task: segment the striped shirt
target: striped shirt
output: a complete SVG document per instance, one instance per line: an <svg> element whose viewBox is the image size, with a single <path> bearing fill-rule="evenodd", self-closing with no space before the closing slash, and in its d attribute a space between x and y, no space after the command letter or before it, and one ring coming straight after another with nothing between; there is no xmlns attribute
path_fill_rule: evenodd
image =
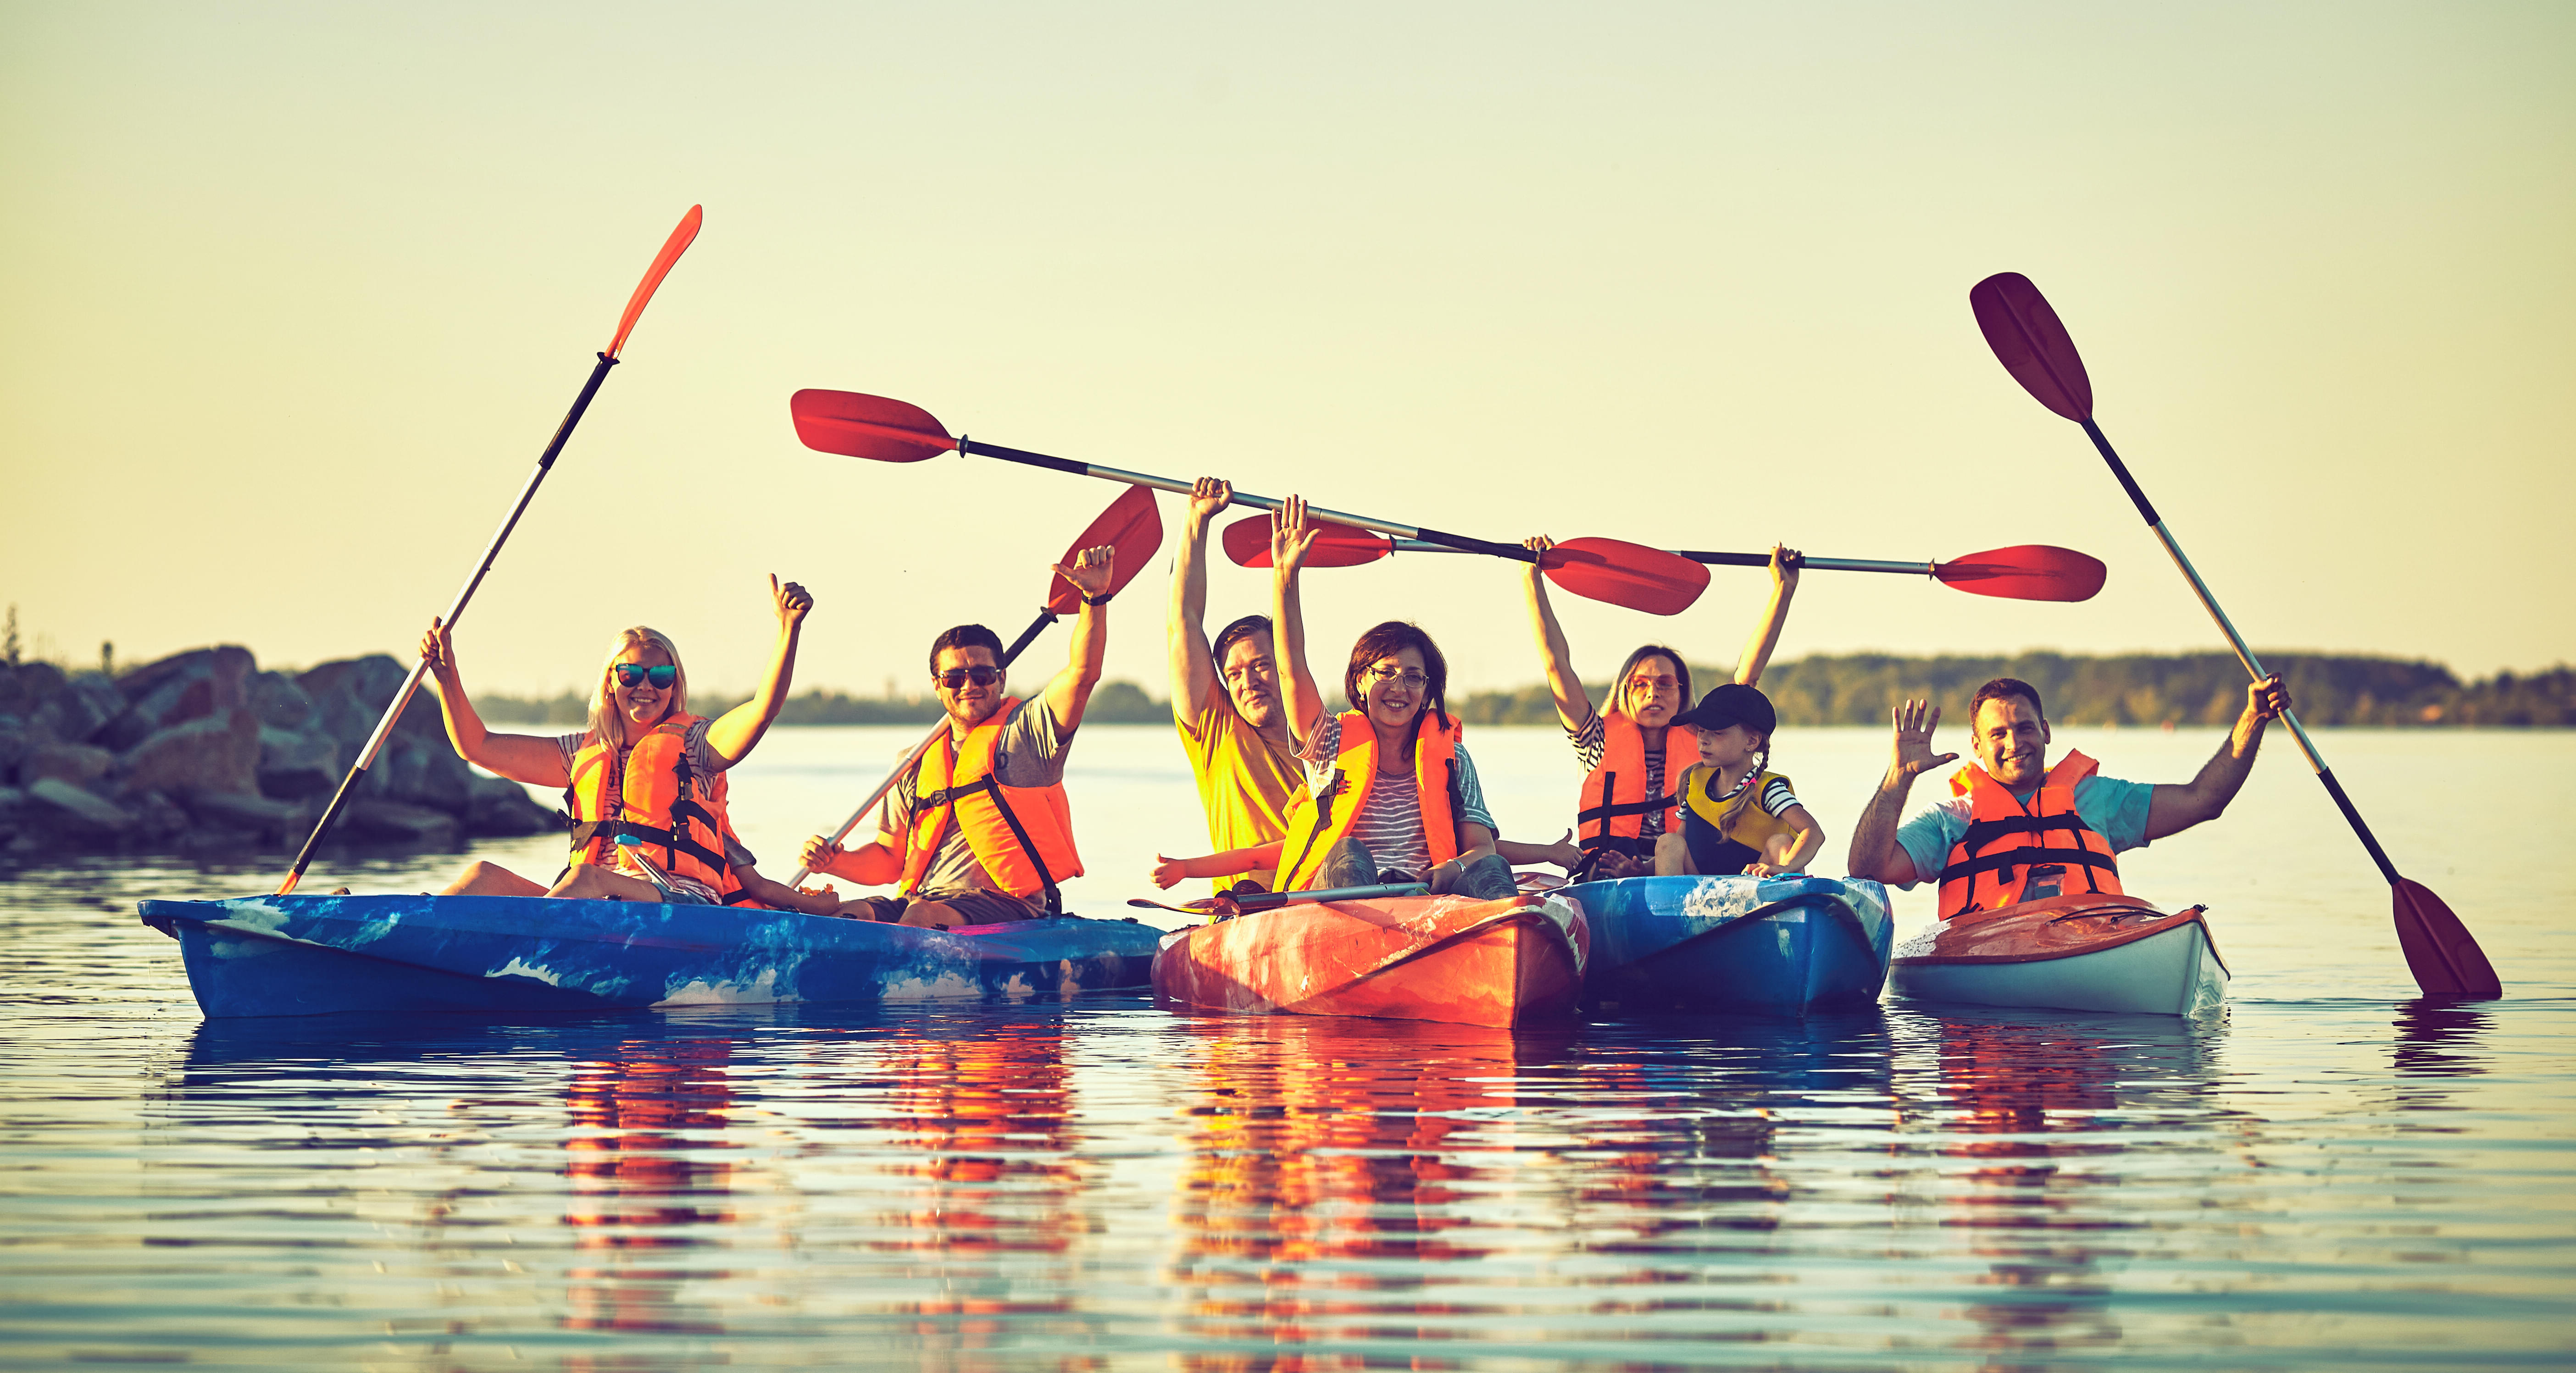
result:
<svg viewBox="0 0 2576 1373"><path fill-rule="evenodd" d="M1599 768L1605 752L1605 723L1602 715L1595 711L1588 715L1583 725L1566 731L1582 770L1588 775ZM1666 753L1660 746L1645 748L1646 797L1663 796ZM1663 834L1665 812L1659 809L1641 814L1641 837L1652 838Z"/></svg>
<svg viewBox="0 0 2576 1373"><path fill-rule="evenodd" d="M1349 836L1366 846L1379 869L1425 875L1433 865L1422 822L1418 783L1410 768L1400 777L1381 772L1372 780L1364 806L1355 820ZM1342 717L1332 713L1323 719L1302 757L1309 767L1309 788L1319 791L1331 782L1340 750ZM1459 822L1481 825L1491 833L1499 830L1487 808L1473 761L1462 743L1454 750L1461 803Z"/></svg>

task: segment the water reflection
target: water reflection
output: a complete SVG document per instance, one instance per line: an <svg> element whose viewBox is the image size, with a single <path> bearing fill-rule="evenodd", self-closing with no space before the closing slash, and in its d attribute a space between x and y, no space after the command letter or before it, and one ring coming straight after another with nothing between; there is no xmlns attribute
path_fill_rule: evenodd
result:
<svg viewBox="0 0 2576 1373"><path fill-rule="evenodd" d="M2151 1164L2123 1154L2208 1150L2209 1139L2183 1140L2162 1132L2171 1124L2204 1131L2211 1074L2207 1061L2219 1030L2161 1017L2088 1016L2042 1025L1959 1015L1930 1017L1937 1068L1935 1096L1912 1104L1920 1127L1941 1132L1933 1155L1969 1165L1941 1170L1942 1226L1971 1232L1964 1251L1988 1266L1970 1281L1985 1291L1964 1312L1980 1329L1967 1344L2002 1367L2115 1345L2124 1333L2111 1311L2117 1273L2147 1245L2154 1205L2139 1192Z"/></svg>
<svg viewBox="0 0 2576 1373"><path fill-rule="evenodd" d="M1521 1115L1549 1105L1556 1093L1543 1070L1566 1059L1573 1032L1282 1017L1190 1017L1198 1071L1174 1213L1177 1236L1167 1271L1183 1319L1201 1339L1286 1348L1259 1356L1200 1352L1183 1359L1190 1369L1297 1369L1354 1366L1353 1355L1328 1353L1325 1344L1358 1334L1403 1338L1431 1335L1458 1307L1432 1300L1389 1300L1389 1295L1461 1281L1452 1267L1485 1257L1495 1241L1479 1228L1478 1203L1508 1192L1524 1203L1549 1192L1550 1139L1522 1136Z"/></svg>
<svg viewBox="0 0 2576 1373"><path fill-rule="evenodd" d="M2394 1027L2396 1034L2391 1057L2392 1067L2401 1078L2457 1078L2483 1075L2488 1071L2483 1042L2494 1026L2490 1010L2422 999L2401 1003ZM2401 1100L2417 1103L2443 1099L2443 1094L2401 1093Z"/></svg>
<svg viewBox="0 0 2576 1373"><path fill-rule="evenodd" d="M734 1165L720 1152L736 1147L724 1137L732 1095L728 1074L736 1040L707 1037L620 1040L609 1052L575 1062L565 1094L571 1128L565 1133L566 1225L573 1228L575 1256L567 1271L565 1328L715 1334L725 1329L712 1307L680 1308L675 1295L685 1282L722 1280L730 1275L720 1267L689 1265L678 1251L733 1244L739 1237L704 1227L726 1226L737 1218L727 1205Z"/></svg>

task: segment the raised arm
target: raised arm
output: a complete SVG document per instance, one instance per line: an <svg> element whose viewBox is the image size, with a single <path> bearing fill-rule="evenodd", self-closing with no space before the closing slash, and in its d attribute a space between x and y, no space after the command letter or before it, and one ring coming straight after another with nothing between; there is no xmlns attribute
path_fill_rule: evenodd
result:
<svg viewBox="0 0 2576 1373"><path fill-rule="evenodd" d="M1072 584L1084 597L1077 616L1067 666L1050 681L1043 695L1056 720L1059 739L1069 738L1080 722L1090 696L1102 673L1106 642L1106 598L1111 581L1115 546L1101 545L1081 550L1070 568L1056 564L1052 570Z"/></svg>
<svg viewBox="0 0 2576 1373"><path fill-rule="evenodd" d="M1301 747L1317 726L1324 712L1323 698L1307 662L1298 575L1320 529L1308 523L1306 502L1293 494L1273 514L1273 646L1275 671L1289 709L1293 738Z"/></svg>
<svg viewBox="0 0 2576 1373"><path fill-rule="evenodd" d="M780 625L769 667L752 699L724 714L709 725L707 739L710 750L728 767L740 762L757 744L776 717L789 691L802 621L812 606L812 599L798 583L780 583L773 573L770 577L773 608Z"/></svg>
<svg viewBox="0 0 2576 1373"><path fill-rule="evenodd" d="M432 686L440 702L448 736L457 753L469 762L513 781L544 786L567 786L569 779L558 740L551 738L490 732L478 716L457 668L449 630L435 617L421 643L420 654L430 665Z"/></svg>
<svg viewBox="0 0 2576 1373"><path fill-rule="evenodd" d="M1941 713L1921 700L1910 700L1892 711L1895 728L1890 767L1854 827L1847 864L1848 875L1903 886L1919 879L1913 860L1896 838L1907 796L1915 776L1958 759L1956 753L1933 755L1929 743Z"/></svg>
<svg viewBox="0 0 2576 1373"><path fill-rule="evenodd" d="M2269 721L2293 707L2289 691L2277 673L2248 686L2247 704L2226 741L2189 784L2159 784L2152 789L2145 831L2147 841L2162 838L2222 814L2250 773L2265 728Z"/></svg>
<svg viewBox="0 0 2576 1373"><path fill-rule="evenodd" d="M1772 588L1763 616L1741 654L1734 680L1739 684L1756 686L1776 646L1785 623L1803 563L1803 556L1799 551L1775 545L1769 566L1772 578Z"/></svg>
<svg viewBox="0 0 2576 1373"><path fill-rule="evenodd" d="M1175 716L1188 728L1217 686L1217 672L1204 626L1206 591L1206 545L1210 521L1232 502L1231 483L1203 476L1193 483L1173 575L1167 629L1171 697Z"/></svg>
<svg viewBox="0 0 2576 1373"><path fill-rule="evenodd" d="M1570 647L1550 603L1540 563L1523 564L1521 572L1531 626L1544 660L1548 684L1561 723L1570 732L1581 729L1595 711L1571 661ZM1542 554L1554 546L1552 538L1542 535L1526 539L1523 546Z"/></svg>

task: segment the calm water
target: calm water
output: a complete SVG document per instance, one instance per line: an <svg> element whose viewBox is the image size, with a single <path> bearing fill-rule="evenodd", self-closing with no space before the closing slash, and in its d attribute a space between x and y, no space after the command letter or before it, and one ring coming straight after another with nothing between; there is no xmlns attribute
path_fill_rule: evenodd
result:
<svg viewBox="0 0 2576 1373"><path fill-rule="evenodd" d="M2353 733L2321 742L2402 863L2460 910L2506 976L2508 1001L2464 1010L2412 1005L2378 881L2291 750L2272 751L2228 819L2124 860L2133 891L2209 905L2236 997L2225 1021L1881 1011L1788 1024L1712 1019L1593 1024L1534 1034L1379 1022L1171 1017L1141 999L894 1015L832 1010L622 1015L503 1026L426 1020L201 1021L169 943L132 919L136 897L257 891L276 870L83 865L1 880L0 1366L137 1362L391 1368L929 1365L944 1368L1772 1367L1973 1369L2563 1366L2576 1361L2575 983L2561 926L2575 897L2576 735ZM1162 730L1086 730L1072 783L1090 876L1071 890L1092 911L1141 892L1150 855L1205 846L1176 748ZM912 731L810 730L775 734L735 784L748 839L783 874L797 836L836 821ZM1875 731L1795 731L1778 761L1831 831L1827 872L1884 755ZM1506 827L1546 839L1571 766L1550 732L1483 730L1470 737ZM2216 743L2209 733L2070 736L2122 776L2182 780ZM351 860L315 877L368 889L419 889L457 857ZM477 851L551 873L554 842ZM1900 936L1929 915L1921 892L1899 900Z"/></svg>

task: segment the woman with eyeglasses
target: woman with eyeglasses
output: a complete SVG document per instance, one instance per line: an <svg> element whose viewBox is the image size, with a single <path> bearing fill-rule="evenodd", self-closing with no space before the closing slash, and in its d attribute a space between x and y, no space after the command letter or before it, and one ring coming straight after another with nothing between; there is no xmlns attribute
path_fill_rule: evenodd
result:
<svg viewBox="0 0 2576 1373"><path fill-rule="evenodd" d="M1666 789L1667 778L1690 766L1697 750L1696 733L1675 720L1692 702L1691 678L1680 652L1656 643L1633 649L1611 682L1608 711L1597 711L1572 664L1569 644L1552 608L1539 562L1523 565L1524 594L1557 712L1586 776L1577 798L1578 853L1555 860L1575 864L1575 880L1601 880L1654 874L1657 840L1667 834L1681 834L1680 797ZM1773 586L1763 614L1740 656L1734 682L1755 686L1781 634L1798 579L1803 555L1775 545L1770 564ZM1668 773L1669 737L1678 730L1680 763ZM1543 555L1555 542L1544 535L1525 540L1524 546Z"/></svg>
<svg viewBox="0 0 2576 1373"><path fill-rule="evenodd" d="M1387 621L1368 629L1353 646L1343 679L1350 710L1325 716L1304 663L1304 630L1297 576L1321 526L1309 524L1303 499L1292 495L1274 516L1274 613L1277 678L1290 694L1291 718L1319 721L1299 754L1308 769L1308 791L1294 803L1279 854L1273 890L1315 890L1375 884L1387 879L1427 881L1433 892L1499 899L1516 894L1511 868L1495 850L1497 827L1485 803L1472 759L1462 743L1463 726L1445 713L1446 660L1428 634L1409 622Z"/></svg>
<svg viewBox="0 0 2576 1373"><path fill-rule="evenodd" d="M674 643L658 631L640 625L621 631L594 686L586 729L554 737L494 733L482 723L462 683L448 628L434 619L421 644L454 748L468 761L515 782L564 787L573 824L570 864L550 888L489 862L472 862L443 893L723 904L781 903L795 895L751 871L752 858L735 837L726 811L726 771L748 755L774 720L789 691L799 634L813 599L796 583L781 584L771 576L771 597L779 629L769 667L753 699L712 720L687 712L687 677ZM638 837L641 860L659 870L670 888L669 896L639 869L617 838Z"/></svg>

